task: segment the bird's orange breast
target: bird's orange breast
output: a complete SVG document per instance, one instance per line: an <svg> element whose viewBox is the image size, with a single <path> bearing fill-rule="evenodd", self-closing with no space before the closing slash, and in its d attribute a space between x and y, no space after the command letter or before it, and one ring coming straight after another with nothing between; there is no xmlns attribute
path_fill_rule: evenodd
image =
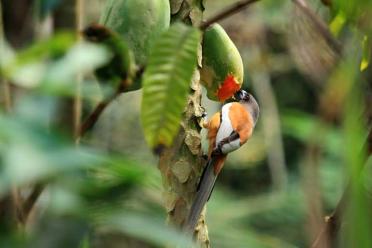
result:
<svg viewBox="0 0 372 248"><path fill-rule="evenodd" d="M229 111L229 116L233 130L239 134L240 139L240 143L241 145L245 143L249 139L252 134L253 130L253 119L250 114L241 103L232 103L230 108Z"/></svg>

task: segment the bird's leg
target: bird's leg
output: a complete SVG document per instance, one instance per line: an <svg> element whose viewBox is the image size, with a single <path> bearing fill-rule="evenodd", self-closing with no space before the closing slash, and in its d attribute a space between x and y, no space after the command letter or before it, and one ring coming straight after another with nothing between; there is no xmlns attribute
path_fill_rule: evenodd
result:
<svg viewBox="0 0 372 248"><path fill-rule="evenodd" d="M238 133L234 131L229 136L223 139L218 143L217 147L213 150L212 154L215 155L223 155L222 148L224 145L229 143L235 141L235 140L240 138Z"/></svg>
<svg viewBox="0 0 372 248"><path fill-rule="evenodd" d="M223 154L222 149L223 144L220 143L212 152L211 156L218 156Z"/></svg>

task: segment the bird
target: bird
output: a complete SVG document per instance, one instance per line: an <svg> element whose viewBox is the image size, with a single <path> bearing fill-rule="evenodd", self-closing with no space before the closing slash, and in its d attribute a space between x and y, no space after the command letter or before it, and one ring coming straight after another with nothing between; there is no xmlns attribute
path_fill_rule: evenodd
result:
<svg viewBox="0 0 372 248"><path fill-rule="evenodd" d="M202 174L197 188L197 192L188 216L183 226L183 230L187 233L193 233L202 210L204 206L209 199L214 187L217 177L220 172L229 153L238 149L249 140L252 134L258 120L260 111L259 106L255 98L249 93L244 90L240 90L233 96L237 101L224 104L219 112L215 113L209 121L204 121L201 125L209 131L207 136L209 143L208 160Z"/></svg>
<svg viewBox="0 0 372 248"><path fill-rule="evenodd" d="M109 86L113 91L118 87L122 87L126 88L130 86L130 80L128 80L133 72L133 56L128 46L119 34L112 30L102 25L94 23L87 27L82 31L82 35L85 40L92 43L97 44L103 45L112 55L111 59L107 63L100 67L95 70L95 74L101 86Z"/></svg>

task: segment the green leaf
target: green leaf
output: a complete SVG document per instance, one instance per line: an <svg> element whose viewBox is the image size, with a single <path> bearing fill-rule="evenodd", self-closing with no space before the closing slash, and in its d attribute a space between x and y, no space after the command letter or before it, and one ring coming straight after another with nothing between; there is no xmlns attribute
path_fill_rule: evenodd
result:
<svg viewBox="0 0 372 248"><path fill-rule="evenodd" d="M146 140L151 148L157 148L161 146L170 146L179 129L182 113L185 107L191 79L197 64L197 53L199 41L201 36L199 31L195 28L179 24L175 24L156 41L150 54L147 67L143 76L143 93L141 115L142 123Z"/></svg>
<svg viewBox="0 0 372 248"><path fill-rule="evenodd" d="M29 88L50 95L64 95L71 96L76 94L75 89L77 75L87 73L104 65L112 58L112 54L105 46L94 44L87 42L76 42L76 34L69 32L60 32L49 38L35 43L30 46L16 53L6 42L0 42L0 74L13 83L24 88ZM95 86L90 83L84 84L82 97L90 97L94 91Z"/></svg>
<svg viewBox="0 0 372 248"><path fill-rule="evenodd" d="M41 59L50 58L59 58L65 54L67 50L71 48L75 44L77 39L75 34L72 32L63 31L65 32L60 32L49 38L45 40L42 40L19 52L16 58L16 63L18 66L33 62Z"/></svg>
<svg viewBox="0 0 372 248"><path fill-rule="evenodd" d="M372 247L372 241L370 237L372 230L372 221L371 223L372 214L371 209L372 205L370 197L367 192L361 176L364 170L364 166L367 160L367 150L364 145L367 134L367 127L361 119L364 111L364 102L362 89L363 87L360 83L360 78L356 76L351 82L347 82L353 86L349 92L345 104L343 124L343 135L344 147L343 154L348 175L350 175L350 187L348 193L349 199L345 208L344 223L348 223L345 227L340 236L344 238L343 242L346 247Z"/></svg>

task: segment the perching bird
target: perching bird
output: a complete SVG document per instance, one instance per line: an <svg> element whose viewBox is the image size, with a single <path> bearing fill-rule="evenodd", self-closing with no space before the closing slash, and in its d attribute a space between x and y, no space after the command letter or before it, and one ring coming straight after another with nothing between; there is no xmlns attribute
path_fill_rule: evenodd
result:
<svg viewBox="0 0 372 248"><path fill-rule="evenodd" d="M104 65L97 69L96 68L95 74L101 85L108 85L116 89L121 83L123 87L128 87L130 83L129 77L130 77L133 70L133 57L127 45L120 35L113 31L101 25L97 24L92 24L83 30L82 33L84 39L90 42L103 45L112 53L112 58Z"/></svg>
<svg viewBox="0 0 372 248"><path fill-rule="evenodd" d="M205 123L204 127L208 129L209 151L207 164L200 179L197 191L197 194L193 203L188 217L184 225L184 230L188 233L192 233L194 230L203 208L211 195L216 179L224 164L227 154L241 147L251 136L259 116L259 107L254 97L242 89L235 94L235 98L239 101L225 104L220 112L214 114L210 121Z"/></svg>

